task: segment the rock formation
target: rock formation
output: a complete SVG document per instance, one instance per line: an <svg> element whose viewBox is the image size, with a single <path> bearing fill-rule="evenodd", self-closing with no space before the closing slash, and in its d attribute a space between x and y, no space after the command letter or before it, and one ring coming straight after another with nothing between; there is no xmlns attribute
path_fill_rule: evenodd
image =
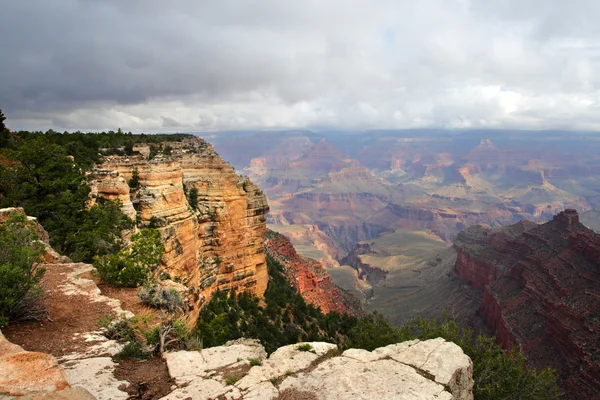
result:
<svg viewBox="0 0 600 400"><path fill-rule="evenodd" d="M227 162L223 161L208 143L198 138L170 144L173 149L171 156L160 155L149 161L144 156L121 157L107 157L102 165L97 167L93 191L97 196L121 201L124 212L137 220L139 225L156 226L161 232L165 245L162 269L170 278L190 288L190 296L197 309L208 299L215 290L228 290L232 289L249 290L259 296L263 295L268 282L268 278L263 244L268 208L265 196L248 178L238 176ZM139 187L130 189L126 182L130 180L135 170L139 177ZM193 210L187 196L197 191L197 207Z"/></svg>
<svg viewBox="0 0 600 400"><path fill-rule="evenodd" d="M340 264L349 265L356 269L359 279L367 280L372 284L376 284L381 280L385 280L386 276L388 272L379 268L363 262L360 256L371 252L369 243L363 242L359 242L356 246L348 255L340 260Z"/></svg>
<svg viewBox="0 0 600 400"><path fill-rule="evenodd" d="M357 299L342 292L334 284L329 274L320 263L312 259L298 255L290 241L284 236L272 231L268 231L265 247L267 254L282 264L285 268L285 273L291 283L308 303L320 308L322 312L326 314L332 311L354 315L362 313Z"/></svg>
<svg viewBox="0 0 600 400"><path fill-rule="evenodd" d="M5 394L14 396L18 396L33 392L61 391L70 388L65 372L58 364L55 358L50 355L42 353L25 351L22 347L8 342L0 331L0 394Z"/></svg>
<svg viewBox="0 0 600 400"><path fill-rule="evenodd" d="M456 244L457 252L456 271L460 277L471 282L473 286L484 289L482 302L481 314L486 324L496 332L499 342L507 349L517 344L531 363L538 367L550 365L557 369L558 378L569 398L592 398L600 392L600 321L599 317L600 307L600 235L581 225L576 210L568 209L556 215L551 222L540 225L525 221L505 228L490 229L479 226L471 227L457 236Z"/></svg>
<svg viewBox="0 0 600 400"><path fill-rule="evenodd" d="M279 348L267 358L264 349L257 341L241 339L219 347L206 349L199 352L182 351L165 354L170 374L179 387L164 399L215 399L219 398L268 400L281 398L334 399L442 399L473 400L473 364L457 345L439 338L425 341L416 340L387 346L373 351L350 349L340 355L335 345L327 343L317 342L290 345Z"/></svg>

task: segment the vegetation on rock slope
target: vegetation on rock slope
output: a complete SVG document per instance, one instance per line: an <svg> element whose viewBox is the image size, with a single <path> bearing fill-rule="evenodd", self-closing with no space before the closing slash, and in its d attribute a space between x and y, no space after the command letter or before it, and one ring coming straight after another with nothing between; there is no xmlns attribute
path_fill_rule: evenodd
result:
<svg viewBox="0 0 600 400"><path fill-rule="evenodd" d="M247 293L217 293L203 308L198 321L196 334L201 338L205 347L220 345L229 340L243 337L260 339L267 351L271 352L284 345L305 341L325 341L335 343L342 349L351 348L373 349L408 340L419 339L425 340L440 337L458 344L474 362L475 399L557 399L559 393L554 374L548 367L540 372L528 367L523 356L515 349L507 354L491 337L475 336L472 331L460 328L457 323L446 317L439 321L417 318L400 328L393 328L381 314L377 313L361 318L352 317L334 312L325 315L318 309L306 303L285 277L282 265L268 256L268 265L270 280L263 304L255 297Z"/></svg>
<svg viewBox="0 0 600 400"><path fill-rule="evenodd" d="M44 273L44 269L39 267L40 256L43 250L43 245L39 242L33 222L28 222L24 214L13 213L5 223L0 225L0 326L7 324L9 321L25 317L35 317L38 311L44 311L39 305L42 293L39 282Z"/></svg>

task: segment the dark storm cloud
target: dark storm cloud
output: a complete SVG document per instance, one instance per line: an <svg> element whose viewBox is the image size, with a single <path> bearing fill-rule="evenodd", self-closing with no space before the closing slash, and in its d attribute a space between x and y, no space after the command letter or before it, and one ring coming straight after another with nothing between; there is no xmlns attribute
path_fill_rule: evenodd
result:
<svg viewBox="0 0 600 400"><path fill-rule="evenodd" d="M5 4L0 15L0 107L8 114L10 126L29 128L96 129L122 127L127 130L202 130L240 128L331 126L345 128L470 127L545 127L600 128L598 67L600 62L600 5L594 0L508 1L426 0L418 2L343 0L293 2L269 0L176 1L132 0L27 0Z"/></svg>

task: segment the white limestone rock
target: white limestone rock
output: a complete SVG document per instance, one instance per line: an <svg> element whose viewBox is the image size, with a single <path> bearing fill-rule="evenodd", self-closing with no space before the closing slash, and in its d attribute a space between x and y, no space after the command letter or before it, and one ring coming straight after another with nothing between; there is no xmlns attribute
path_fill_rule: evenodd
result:
<svg viewBox="0 0 600 400"><path fill-rule="evenodd" d="M255 359L262 360L268 356L258 340L246 339L227 342L225 345L192 352L186 351L181 351L164 354L170 376L174 378L178 384L188 382L199 377L206 377L211 375L211 371L221 368L231 366L243 360Z"/></svg>
<svg viewBox="0 0 600 400"><path fill-rule="evenodd" d="M128 382L117 380L114 376L114 370L116 365L110 357L97 357L93 358L74 360L66 362L62 365L72 386L81 386L88 390L92 395L98 399L125 400L129 395L118 388L122 385L128 385Z"/></svg>
<svg viewBox="0 0 600 400"><path fill-rule="evenodd" d="M214 399L220 397L227 399L276 399L283 391L308 392L318 399L363 399L370 400L380 398L406 400L438 399L443 400L473 400L472 362L457 345L439 338L432 340L422 341L416 340L384 347L371 352L358 349L349 349L340 356L318 358L337 347L333 344L313 342L309 351L302 351L297 348L302 344L284 346L273 353L268 359L264 359L264 349L255 341L242 340L199 352L177 352L166 355L170 373L181 386L163 399ZM248 368L247 374L233 386L227 385L225 377L233 367ZM252 366L240 358L263 359L262 365ZM282 383L277 387L272 383L272 378Z"/></svg>

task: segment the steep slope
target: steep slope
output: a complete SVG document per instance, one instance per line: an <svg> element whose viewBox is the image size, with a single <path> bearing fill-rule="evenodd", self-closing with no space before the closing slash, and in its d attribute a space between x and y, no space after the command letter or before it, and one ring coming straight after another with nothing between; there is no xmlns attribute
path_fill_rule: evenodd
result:
<svg viewBox="0 0 600 400"><path fill-rule="evenodd" d="M570 398L593 398L600 390L600 293L597 288L600 283L600 235L582 225L575 210L569 209L556 215L551 222L540 225L524 221L506 228L490 229L479 226L473 227L458 235L456 242L457 253L456 270L461 278L468 280L475 286L484 290L481 313L486 324L496 331L500 343L506 348L518 345L531 362L538 366L551 365L557 369L559 379Z"/></svg>
<svg viewBox="0 0 600 400"><path fill-rule="evenodd" d="M278 233L268 230L265 242L266 253L285 267L285 272L290 282L300 293L307 303L319 307L324 314L334 311L354 315L362 314L361 306L356 299L342 292L334 284L330 275L320 263L312 259L298 255L288 238Z"/></svg>
<svg viewBox="0 0 600 400"><path fill-rule="evenodd" d="M236 175L231 165L221 159L208 143L199 138L170 144L174 149L170 156L160 155L149 161L144 156L122 157L107 157L104 163L95 170L97 178L93 191L100 197L122 200L124 212L137 220L139 225L156 225L161 232L165 245L165 253L162 264L163 272L190 288L190 296L198 309L216 289L244 288L260 296L265 292L268 280L263 244L268 206L263 193L247 178ZM135 170L139 176L139 187L130 190L126 183L132 176ZM192 188L197 191L196 210L191 207L186 194L193 193Z"/></svg>

